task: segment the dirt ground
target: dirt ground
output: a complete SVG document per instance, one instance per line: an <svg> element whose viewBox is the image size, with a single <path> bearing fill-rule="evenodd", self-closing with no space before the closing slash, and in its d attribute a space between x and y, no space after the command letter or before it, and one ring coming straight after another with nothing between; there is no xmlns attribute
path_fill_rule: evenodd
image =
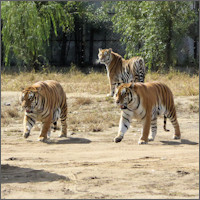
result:
<svg viewBox="0 0 200 200"><path fill-rule="evenodd" d="M121 143L114 143L113 140L117 133L118 126L112 127L100 132L68 131L68 138L57 138L59 131L51 134L51 140L47 143L38 142L39 130L32 131L30 136L27 140L22 137L23 125L18 121L7 126L2 125L1 132L1 198L6 199L109 199L190 199L199 199L199 112L193 112L189 110L195 102L198 106L199 96L189 97L176 97L175 101L178 108L178 119L183 139L176 141L172 139L173 133L173 128L168 120L167 127L171 132L164 132L163 128L163 118L158 118L158 133L155 140L146 145L138 145L137 142L140 136L140 126L133 120L132 126L125 136ZM6 106L6 102L14 103L17 100L19 92L1 92L1 107ZM92 95L84 93L79 95L94 98L105 98L105 95ZM68 94L69 105L71 100L76 97L76 94Z"/></svg>

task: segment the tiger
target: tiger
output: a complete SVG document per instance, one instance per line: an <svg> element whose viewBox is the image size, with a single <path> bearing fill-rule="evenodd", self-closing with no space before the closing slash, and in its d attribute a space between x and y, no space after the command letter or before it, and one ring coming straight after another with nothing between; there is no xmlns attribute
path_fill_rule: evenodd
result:
<svg viewBox="0 0 200 200"><path fill-rule="evenodd" d="M21 102L22 110L25 110L24 117L24 130L23 134L24 138L28 138L31 130L36 122L36 120L41 121L43 125L38 140L43 142L47 141L47 135L50 139L51 127L52 122L54 131L57 129L57 122L60 117L61 121L61 125L62 129L59 137L67 137L67 125L66 121L67 117L67 100L66 95L62 87L59 82L51 80L47 80L45 81L41 81L37 82L30 86L29 86L22 90L21 97Z"/></svg>
<svg viewBox="0 0 200 200"><path fill-rule="evenodd" d="M166 127L166 119L169 118L175 130L175 134L173 135L173 139L180 139L181 135L179 125L177 118L175 106L172 92L168 86L160 82L136 83L130 82L132 83L125 83L119 86L116 90L115 97L115 101L116 105L120 107L121 111L121 116L119 124L118 135L114 138L114 142L119 143L123 138L125 133L126 133L130 126L131 121L133 117L141 121L143 126L143 128L141 132L141 136L137 144L146 144L150 141L154 140L157 133L157 116L164 115L164 127L163 125L165 131L170 131ZM149 135L150 128L151 126L151 132Z"/></svg>
<svg viewBox="0 0 200 200"><path fill-rule="evenodd" d="M145 65L144 60L143 58L138 56L132 58L128 60L126 60L120 55L114 52L113 52L111 48L107 49L103 49L99 48L98 59L101 64L105 64L107 71L107 75L109 80L110 90L110 94L106 95L109 96L113 97L115 92L116 87L120 85L122 83L128 83L132 81L135 82L144 82L145 76Z"/></svg>

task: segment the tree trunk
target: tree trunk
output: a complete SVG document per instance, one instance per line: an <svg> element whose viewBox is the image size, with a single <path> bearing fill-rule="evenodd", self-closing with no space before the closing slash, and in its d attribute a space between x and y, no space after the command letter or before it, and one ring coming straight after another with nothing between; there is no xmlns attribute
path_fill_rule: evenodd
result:
<svg viewBox="0 0 200 200"><path fill-rule="evenodd" d="M66 49L67 37L65 33L63 33L62 42L61 51L60 60L60 64L61 66L65 66L65 59Z"/></svg>
<svg viewBox="0 0 200 200"><path fill-rule="evenodd" d="M75 29L74 33L75 39L75 64L78 65L80 64L80 46L79 41L80 39L79 34L80 36L79 19L77 18L75 18Z"/></svg>
<svg viewBox="0 0 200 200"><path fill-rule="evenodd" d="M90 30L90 42L89 55L89 60L90 64L92 64L93 56L93 46L94 32L94 31L92 27Z"/></svg>
<svg viewBox="0 0 200 200"><path fill-rule="evenodd" d="M168 26L168 38L166 42L167 42L166 47L166 69L170 69L169 68L172 63L171 53L172 49L171 45L172 35L172 21L173 20L169 19Z"/></svg>
<svg viewBox="0 0 200 200"><path fill-rule="evenodd" d="M199 37L198 36L199 24L199 20L198 20L196 24L196 31L197 33L195 37L194 38L194 59L197 60L198 58L198 41ZM196 14L197 12L198 18L199 19L199 11L198 13L199 6L199 2L194 2L194 7Z"/></svg>

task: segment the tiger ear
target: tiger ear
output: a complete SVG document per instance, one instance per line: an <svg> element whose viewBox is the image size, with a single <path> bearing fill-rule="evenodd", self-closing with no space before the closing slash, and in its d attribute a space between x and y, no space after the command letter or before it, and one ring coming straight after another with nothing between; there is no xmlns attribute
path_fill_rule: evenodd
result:
<svg viewBox="0 0 200 200"><path fill-rule="evenodd" d="M30 90L35 93L38 92L42 91L41 90L41 87L32 87Z"/></svg>
<svg viewBox="0 0 200 200"><path fill-rule="evenodd" d="M38 88L35 88L37 92L40 92L41 91L41 87L36 87Z"/></svg>
<svg viewBox="0 0 200 200"><path fill-rule="evenodd" d="M103 48L99 48L99 53L102 49Z"/></svg>
<svg viewBox="0 0 200 200"><path fill-rule="evenodd" d="M109 53L111 53L112 49L113 48L109 48Z"/></svg>

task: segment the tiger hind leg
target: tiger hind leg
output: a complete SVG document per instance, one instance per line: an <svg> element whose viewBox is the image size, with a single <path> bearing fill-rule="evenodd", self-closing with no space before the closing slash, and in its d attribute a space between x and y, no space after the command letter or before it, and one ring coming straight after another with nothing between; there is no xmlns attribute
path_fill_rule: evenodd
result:
<svg viewBox="0 0 200 200"><path fill-rule="evenodd" d="M61 110L62 109L58 108L54 111L53 116L53 121L52 119L53 127L53 131L54 133L57 129L57 122L60 117L61 111Z"/></svg>
<svg viewBox="0 0 200 200"><path fill-rule="evenodd" d="M173 139L181 139L181 135L179 125L177 119L173 120L171 120L172 126L173 124L175 131L175 135L174 133Z"/></svg>
<svg viewBox="0 0 200 200"><path fill-rule="evenodd" d="M57 128L57 121L55 122L53 122L53 132L56 132Z"/></svg>
<svg viewBox="0 0 200 200"><path fill-rule="evenodd" d="M50 127L47 133L47 138L50 138L51 134L51 129Z"/></svg>
<svg viewBox="0 0 200 200"><path fill-rule="evenodd" d="M67 137L67 121L66 123L67 117L67 104L64 104L66 105L62 108L61 113L60 120L61 118L61 135L60 133L59 137Z"/></svg>
<svg viewBox="0 0 200 200"><path fill-rule="evenodd" d="M177 119L175 107L174 106L171 110L171 111L168 116L168 117L170 120L174 128L175 132L174 136L173 134L173 139L180 139L181 137L181 136L178 120Z"/></svg>
<svg viewBox="0 0 200 200"><path fill-rule="evenodd" d="M157 117L151 120L151 132L148 138L149 141L154 141L155 137L157 133Z"/></svg>
<svg viewBox="0 0 200 200"><path fill-rule="evenodd" d="M143 59L140 59L139 64L139 71L138 69L139 73L139 82L144 82L145 76L145 64Z"/></svg>

